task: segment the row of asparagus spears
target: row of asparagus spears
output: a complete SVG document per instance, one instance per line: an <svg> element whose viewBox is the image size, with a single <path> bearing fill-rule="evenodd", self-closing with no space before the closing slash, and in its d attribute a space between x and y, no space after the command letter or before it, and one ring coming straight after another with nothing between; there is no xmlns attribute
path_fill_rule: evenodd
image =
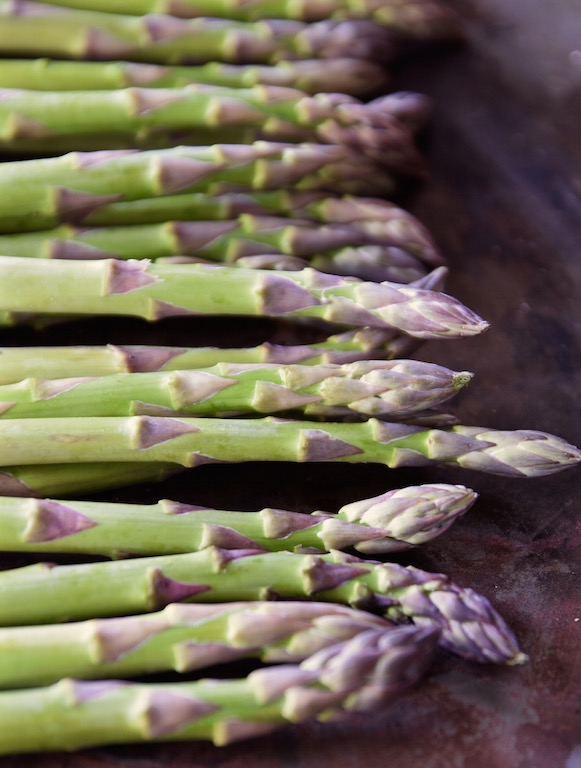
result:
<svg viewBox="0 0 581 768"><path fill-rule="evenodd" d="M61 153L73 149L101 149L134 146L143 148L193 144L251 142L260 139L280 141L311 141L345 144L395 172L414 175L421 167L412 131L423 123L426 109L425 100L389 96L364 104L348 94L363 81L367 88L383 79L374 62L390 48L401 49L402 28L409 36L434 36L449 28L450 15L431 2L410 7L406 3L393 5L383 25L367 20L302 22L280 18L255 23L202 17L189 20L167 15L123 16L18 0L0 0L0 55L92 59L119 59L168 64L196 61L199 67L170 69L118 62L81 69L78 76L65 62L35 62L4 61L5 82L0 101L0 150L11 152ZM303 74L306 62L293 63L292 58L326 58L349 57L333 93L324 93L311 79ZM256 65L249 88L231 68L220 67L220 61ZM127 79L137 85L106 91L99 88L111 78L115 81ZM284 81L307 82L309 93L279 85L282 70ZM33 64L41 72L42 90L34 90ZM18 78L28 87L24 91L17 88ZM83 92L83 71L90 89ZM269 14L284 13L284 9L270 8ZM47 90L53 72L55 90ZM388 31L400 27L392 41ZM367 18L372 9L359 9ZM63 83L74 92L60 90Z"/></svg>
<svg viewBox="0 0 581 768"><path fill-rule="evenodd" d="M50 3L27 0L2 0L0 7L2 22L0 49L4 55L31 56L47 55L63 59L118 59L163 63L218 61L246 63L270 63L286 59L351 57L383 61L398 55L414 40L456 40L461 33L457 19L445 5L429 0L380 2L368 0L357 2L308 0L302 3L255 0L251 2L203 3L188 2L142 3L140 9L135 2L76 2Z"/></svg>
<svg viewBox="0 0 581 768"><path fill-rule="evenodd" d="M0 178L0 319L3 324L51 322L95 315L131 316L153 321L184 315L270 316L300 325L315 320L327 337L320 342L230 349L132 346L0 348L0 548L8 553L112 557L110 561L58 566L42 563L0 572L0 689L0 753L77 749L101 744L159 740L209 739L220 745L270 732L284 724L373 711L403 693L425 673L438 645L470 661L517 665L527 660L511 630L486 598L440 574L352 555L386 555L431 541L473 506L477 493L461 485L415 485L310 514L267 508L252 513L167 501L143 505L60 499L138 482L154 482L199 464L242 461L375 462L391 467L446 464L523 478L550 474L581 462L581 451L551 434L463 426L439 408L469 382L472 374L407 359L423 339L472 337L486 331L487 322L443 291L443 260L422 224L388 199L424 172L416 141L430 107L419 94L391 94L364 103L356 99L385 89L386 63L428 41L459 38L455 15L434 0L0 0L0 151L61 156L2 163ZM249 658L269 664L238 680L191 680L208 666ZM124 678L174 670L187 680L168 684L127 682Z"/></svg>

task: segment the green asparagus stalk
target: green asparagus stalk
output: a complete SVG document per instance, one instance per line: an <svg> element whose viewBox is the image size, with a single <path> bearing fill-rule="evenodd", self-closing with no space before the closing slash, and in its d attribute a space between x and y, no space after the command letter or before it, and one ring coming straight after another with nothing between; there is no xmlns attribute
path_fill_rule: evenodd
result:
<svg viewBox="0 0 581 768"><path fill-rule="evenodd" d="M318 94L311 96L295 89L263 85L242 89L194 84L178 88L129 88L112 91L45 92L11 89L0 90L0 147L5 150L30 151L94 150L136 146L146 148L150 136L154 146L174 146L178 144L204 144L233 141L244 131L243 144L259 140L302 142L308 141L345 145L397 171L418 174L423 167L410 130L390 112L391 97L365 104L349 96L340 94Z"/></svg>
<svg viewBox="0 0 581 768"><path fill-rule="evenodd" d="M237 255L235 260L222 261L232 267L252 270L290 272L300 272L308 268L321 272L369 281L413 285L429 275L428 267L410 254L378 245L363 245L338 248L328 252L302 257L281 253ZM37 313L1 313L0 326L14 326L26 324L41 328L59 321L72 319L72 316L48 316ZM213 266L217 261L194 255L175 255L171 256L157 256L152 259L160 266L185 265ZM47 248L54 246L59 258L66 258L66 251L69 246L76 247L77 243L59 242L52 241ZM91 258L101 259L106 256L106 252L82 246L85 261ZM122 233L120 240L128 240L130 250L136 245L126 233ZM149 242L150 251L155 251L159 243ZM238 241L237 245L248 248L251 243ZM230 254L216 252L216 256L228 257ZM208 250L214 250L216 243L208 245ZM125 258L114 253L113 258ZM260 251L262 246L258 244L256 250ZM30 258L30 253L24 258Z"/></svg>
<svg viewBox="0 0 581 768"><path fill-rule="evenodd" d="M175 67L118 61L112 62L73 62L44 59L0 59L0 88L10 88L46 91L113 90L136 86L177 88L196 83L234 88L248 88L260 84L296 88L307 93L336 92L362 97L384 90L390 79L385 69L371 62L352 58L294 61L281 61L272 66L232 65L216 62L187 67Z"/></svg>
<svg viewBox="0 0 581 768"><path fill-rule="evenodd" d="M442 257L426 228L412 214L383 199L348 196L336 197L324 192L301 192L294 190L271 190L267 192L237 193L211 195L196 193L164 196L103 205L92 211L80 212L76 224L87 226L113 226L138 225L176 221L218 221L236 219L244 214L298 218L329 225L348 225L362 231L365 235L415 256L429 264L437 265L442 263Z"/></svg>
<svg viewBox="0 0 581 768"><path fill-rule="evenodd" d="M166 64L193 64L216 61L244 64L273 64L282 60L348 57L383 62L396 58L410 44L401 27L397 34L368 20L324 20L312 24L295 20L271 19L249 22L215 18L180 19L174 16L152 14L139 17L53 7L25 0L0 0L0 50L3 56L30 57L46 56L61 59L127 60ZM414 26L412 18L407 28L413 33ZM421 29L424 19L415 15Z"/></svg>
<svg viewBox="0 0 581 768"><path fill-rule="evenodd" d="M279 253L242 256L231 263L235 267L253 269L298 272L309 267L317 271L376 282L388 282L404 284L415 284L429 275L427 266L409 254L379 245L350 246L304 258ZM177 256L160 257L155 260L159 264L203 264L210 265L216 262L193 256Z"/></svg>
<svg viewBox="0 0 581 768"><path fill-rule="evenodd" d="M380 361L372 360L339 365L279 365L274 363L233 364L224 362L209 368L168 372L128 373L91 378L55 379L26 379L16 384L0 386L0 419L80 416L129 416L141 413L153 415L194 415L213 416L275 413L282 411L298 411L308 416L325 416L339 412L349 415L381 416L400 421L446 402L470 381L472 373L456 372L442 366L411 360Z"/></svg>
<svg viewBox="0 0 581 768"><path fill-rule="evenodd" d="M263 461L317 462L324 461L380 463L392 468L445 463L496 474L523 477L536 477L556 473L581 462L581 451L563 440L547 433L530 430L507 431L458 425L447 429L432 429L371 419L361 423L320 423L272 418L260 419L229 419L135 416L131 417L86 417L0 420L0 466L8 467L23 464L110 462L170 463L185 467L208 463Z"/></svg>
<svg viewBox="0 0 581 768"><path fill-rule="evenodd" d="M0 550L14 552L95 554L116 557L120 554L145 555L165 555L195 551L213 545L228 549L247 547L269 551L312 549L343 549L351 547L362 553L381 554L410 548L431 540L449 528L455 520L469 509L476 499L476 494L463 486L436 484L409 487L390 491L379 496L347 504L334 514L317 511L310 515L269 508L254 513L211 509L164 500L149 506L131 504L27 499L0 496Z"/></svg>
<svg viewBox="0 0 581 768"><path fill-rule="evenodd" d="M337 352L352 352L356 349L360 353L362 348L369 351L373 350L373 354L365 354L363 358L368 359L380 357L402 357L415 350L420 343L417 338L400 333L393 329L361 328L361 329L332 336L325 348L330 350L336 357L331 362L345 362L353 360L353 356L336 356ZM10 312L0 311L0 325L12 326L27 324L41 330L53 324L78 319L79 315L50 314L46 315L29 312ZM446 267L439 267L409 284L414 288L440 292L444 288L448 272ZM329 332L328 324L322 323L325 334ZM355 347L353 343L354 338L360 339ZM269 269L276 268L271 264L266 264ZM308 322L321 325L317 320ZM363 359L362 355L358 354L356 359ZM251 268L260 268L255 263ZM222 362L223 358L218 357L217 361Z"/></svg>
<svg viewBox="0 0 581 768"><path fill-rule="evenodd" d="M168 221L158 224L80 229L66 224L48 231L0 235L0 255L24 258L102 259L107 258L125 259L146 258L154 260L178 256L235 264L256 256L297 256L301 265L312 261L313 268L321 262L331 269L341 270L348 266L356 271L347 273L359 278L368 273L367 261L374 254L377 264L374 271L384 280L396 282L410 282L427 272L421 258L394 243L389 234L365 232L366 227L334 224L323 225L307 220L270 216L261 216L245 213L234 219L215 221ZM429 250L426 258L433 258Z"/></svg>
<svg viewBox="0 0 581 768"><path fill-rule="evenodd" d="M267 664L298 663L328 647L351 639L369 631L400 631L384 619L362 611L328 603L289 601L285 602L244 602L209 605L173 604L158 612L148 615L44 626L13 627L0 629L0 688L15 688L48 685L66 677L85 678L130 677L170 670L182 673L189 673L217 664L245 658L255 658Z"/></svg>
<svg viewBox="0 0 581 768"><path fill-rule="evenodd" d="M176 147L171 149L142 152L127 150L67 154L60 157L3 163L0 179L0 230L4 232L20 232L49 229L67 221L82 221L102 208L117 203L200 192L210 195L235 192L288 189L342 193L389 195L395 189L393 176L345 146L316 144L295 145L257 142L251 145L217 145L202 147Z"/></svg>
<svg viewBox="0 0 581 768"><path fill-rule="evenodd" d="M274 190L269 192L248 194L236 193L211 196L201 193L174 195L104 205L79 217L79 223L104 227L135 226L129 233L144 233L138 225L168 222L172 220L179 222L229 221L240 218L246 214L254 216L299 218L322 224L358 230L360 238L379 243L389 248L387 254L383 249L365 248L349 253L349 249L343 249L327 265L323 256L314 261L329 268L320 271L339 271L372 280L390 280L406 282L419 272L411 257L434 266L442 263L442 258L430 235L417 219L404 210L382 199L347 196L334 198L326 193ZM49 236L47 231L41 234L20 233L0 238L0 253L7 255L51 255L54 246L44 239ZM48 232L57 239L62 231L67 238L75 229L61 226ZM359 267L359 275L352 272ZM172 247L175 238L170 238Z"/></svg>
<svg viewBox="0 0 581 768"><path fill-rule="evenodd" d="M82 682L67 679L47 688L0 693L0 718L5 726L0 737L0 753L70 750L101 744L152 741L211 739L217 746L262 735L286 724L312 719L326 720L353 712L375 711L418 680L430 661L436 644L435 632L421 628L401 627L386 632L379 629L361 633L352 639L321 650L302 663L256 670L243 680L201 680L196 682L169 684L140 684L115 681Z"/></svg>
<svg viewBox="0 0 581 768"><path fill-rule="evenodd" d="M386 282L368 283L306 269L299 272L277 272L198 264L164 265L142 261L97 260L93 261L39 260L4 256L0 261L0 311L74 315L130 315L153 321L174 315L226 315L298 318L313 318L336 324L394 330L419 338L456 338L476 335L487 329L488 324L457 300L444 293Z"/></svg>
<svg viewBox="0 0 581 768"><path fill-rule="evenodd" d="M442 258L429 234L419 221L402 209L384 200L373 198L349 197L331 197L326 193L273 190L265 193L209 195L197 193L151 198L105 205L85 215L83 224L116 227L130 225L136 229L120 229L121 240L135 243L137 234L166 231L169 226L166 222L164 229L144 228L136 226L172 220L187 222L191 229L192 222L241 220L254 221L245 215L272 217L279 216L298 217L322 224L357 230L360 238L378 243L386 247L342 248L331 257L320 256L312 258L312 266L323 271L353 275L366 280L408 282L418 277L423 272L415 259L434 266L442 263ZM0 237L0 253L7 255L51 255L57 247L63 247L59 232L66 239L75 229L61 226L49 232L58 243L47 242L48 231L38 235L20 234ZM151 243L137 240L145 250L140 253L134 247L128 252L145 257ZM175 240L167 231L165 249L170 251L175 245ZM116 247L118 258L122 249ZM92 249L88 255L96 255Z"/></svg>
<svg viewBox="0 0 581 768"><path fill-rule="evenodd" d="M48 623L155 611L173 602L198 602L209 603L270 598L308 598L382 611L390 619L397 622L412 621L420 626L440 629L442 646L464 657L478 661L502 663L518 663L524 659L513 634L487 599L472 590L458 587L448 577L393 563L381 563L349 557L334 551L326 555L283 552L265 553L254 550L226 550L215 546L194 553L84 564L55 566L42 563L0 572L0 624L7 626Z"/></svg>
<svg viewBox="0 0 581 768"><path fill-rule="evenodd" d="M459 32L457 19L447 7L433 0L352 0L309 0L299 3L288 0L190 0L39 0L52 5L77 9L130 15L167 14L185 18L193 18L202 16L227 18L248 21L258 21L265 18L293 19L311 22L329 19L368 19L408 35L430 38L455 37Z"/></svg>
<svg viewBox="0 0 581 768"><path fill-rule="evenodd" d="M336 221L324 222L298 216L273 215L267 211L234 213L231 218L221 217L216 209L216 218L169 221L157 223L133 223L107 227L77 227L67 223L45 231L0 235L0 254L20 257L84 259L105 258L155 258L177 255L198 255L203 258L221 261L232 261L247 255L281 253L303 257L347 247L372 243L406 252L433 266L442 265L442 259L419 223L400 209L387 204L377 206L380 213L392 214L392 220L368 219L360 221ZM170 199L180 206L191 201L189 195L161 198L144 201L146 211L150 203L167 203ZM201 207L218 207L219 201L206 198L201 201ZM248 199L248 208L254 203ZM328 198L323 202L335 202Z"/></svg>
<svg viewBox="0 0 581 768"><path fill-rule="evenodd" d="M74 464L51 464L4 468L0 468L0 492L6 495L19 497L36 496L76 497L82 493L111 490L144 482L161 482L179 472L180 468L173 464L165 463L150 465L132 462L124 463L97 463L91 462Z"/></svg>
<svg viewBox="0 0 581 768"><path fill-rule="evenodd" d="M391 333L367 328L337 334L317 343L285 346L266 342L255 347L243 348L144 346L118 346L110 344L105 346L0 347L0 384L10 384L29 378L66 378L96 376L136 372L171 371L211 367L220 363L247 364L288 364L315 365L342 364L369 359L395 359L403 352L412 352L417 342L410 337L392 337Z"/></svg>

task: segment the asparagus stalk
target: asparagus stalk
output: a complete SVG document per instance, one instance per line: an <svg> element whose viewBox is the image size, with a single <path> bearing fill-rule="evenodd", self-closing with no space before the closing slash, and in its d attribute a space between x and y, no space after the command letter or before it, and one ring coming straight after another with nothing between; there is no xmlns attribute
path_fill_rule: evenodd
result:
<svg viewBox="0 0 581 768"><path fill-rule="evenodd" d="M298 272L310 267L318 271L370 281L412 284L428 275L428 268L414 257L400 251L377 245L365 245L340 248L324 253L301 257L280 253L268 253L237 256L236 260L225 262L235 268ZM36 314L16 313L0 313L0 326L12 326L31 323L39 328L51 320ZM193 255L153 256L158 265L202 265L211 266L215 261ZM47 243L48 247L45 252L53 248L58 249L59 257L63 257L70 244L65 241L52 241ZM104 252L87 247L82 247L86 258L104 258ZM32 256L31 252L22 251L26 259ZM150 249L155 250L156 244L149 242ZM113 254L113 258L125 258L119 254ZM21 251L22 241L15 250ZM213 250L215 242L208 247ZM121 239L127 237L124 232ZM131 248L136 244L130 242Z"/></svg>
<svg viewBox="0 0 581 768"><path fill-rule="evenodd" d="M376 282L388 282L404 284L415 284L429 275L428 268L414 257L398 249L371 244L359 246L349 246L304 258L283 254L262 254L242 256L231 264L235 267L269 270L298 272L309 267L317 271ZM215 263L195 256L176 256L156 258L158 264L189 264L204 263L209 265Z"/></svg>
<svg viewBox="0 0 581 768"><path fill-rule="evenodd" d="M101 346L0 347L0 385L18 382L26 378L67 378L99 376L134 372L186 370L211 367L220 364L261 364L342 365L362 360L393 360L415 351L420 343L416 339L380 329L360 328L329 336L323 341L308 344L284 345L266 342L257 346L244 348L144 346L120 346L111 344ZM442 287L447 270L440 267L415 284L437 289Z"/></svg>
<svg viewBox="0 0 581 768"><path fill-rule="evenodd" d="M51 464L4 468L0 468L0 493L11 496L21 497L32 496L44 497L49 496L64 496L75 497L82 493L111 490L124 486L145 482L160 482L179 472L180 468L173 464L165 463L154 465L135 463L97 463L92 462L73 464Z"/></svg>
<svg viewBox="0 0 581 768"><path fill-rule="evenodd" d="M254 513L211 509L164 500L152 505L143 505L77 501L70 503L59 501L0 497L0 549L4 551L91 554L116 557L121 553L136 555L163 555L190 552L214 545L229 549L248 547L270 551L310 549L343 549L351 547L362 553L381 554L409 548L431 540L449 528L455 520L469 509L476 499L476 494L463 486L435 484L393 490L376 497L346 504L335 515L317 511L310 515L269 508Z"/></svg>
<svg viewBox="0 0 581 768"><path fill-rule="evenodd" d="M217 145L202 147L179 147L163 150L141 152L128 150L67 154L57 158L47 158L3 163L0 179L0 232L20 232L49 229L67 221L81 221L102 208L116 203L202 192L209 194L285 189L308 191L330 190L334 193L375 194L383 196L395 190L393 176L345 146L316 144L295 145L257 142L251 145Z"/></svg>
<svg viewBox="0 0 581 768"><path fill-rule="evenodd" d="M48 685L66 677L85 678L129 677L170 670L180 673L189 673L217 664L245 658L255 658L265 663L298 663L326 648L373 631L401 633L401 629L389 624L386 620L366 612L328 603L290 602L245 602L209 605L173 604L158 612L148 615L44 626L13 627L0 629L0 688L15 688Z"/></svg>
<svg viewBox="0 0 581 768"><path fill-rule="evenodd" d="M315 365L342 364L368 359L395 359L402 351L411 352L417 343L410 337L394 337L388 332L369 329L360 329L330 336L325 341L309 344L283 346L266 342L254 347L246 348L135 346L118 346L110 344L105 346L0 347L0 385L15 383L27 378L67 378L99 376L135 372L172 371L211 367L220 363L247 364L288 364Z"/></svg>
<svg viewBox="0 0 581 768"><path fill-rule="evenodd" d="M460 32L456 18L447 7L433 0L351 0L308 0L299 4L288 0L170 0L39 0L44 3L70 8L129 15L166 14L184 18L193 18L202 16L227 18L248 21L259 21L265 18L286 18L311 22L329 19L368 19L408 35L430 38L455 37Z"/></svg>
<svg viewBox="0 0 581 768"><path fill-rule="evenodd" d="M212 18L181 19L174 16L152 14L139 17L53 7L25 0L0 0L0 50L3 56L30 57L46 56L59 59L122 60L167 64L196 64L211 61L221 61L242 64L273 64L282 60L348 57L380 62L388 61L398 56L409 44L399 29L397 34L368 20L324 20L312 24L295 20L271 19L249 22ZM413 19L407 28L413 33ZM424 20L419 16L420 28Z"/></svg>
<svg viewBox="0 0 581 768"><path fill-rule="evenodd" d="M442 264L442 258L430 235L418 220L406 211L382 199L347 196L334 198L326 193L273 190L268 192L234 193L211 196L203 193L173 195L104 205L95 210L80 214L78 224L103 227L136 226L132 232L142 233L142 225L175 221L180 222L229 221L236 219L252 221L248 216L269 217L288 217L290 226L293 219L322 224L357 230L362 238L390 247L389 256L395 262L399 258L405 260L407 254L433 266ZM0 254L26 256L31 253L50 254L52 247L49 243L42 244L49 235L46 231L41 234L20 233L0 238ZM61 232L68 236L77 230L61 225L49 231L57 240Z"/></svg>
<svg viewBox="0 0 581 768"><path fill-rule="evenodd" d="M243 680L201 680L196 682L169 684L139 684L116 681L82 682L67 679L47 688L0 693L0 718L5 726L0 737L0 753L70 750L101 744L130 742L211 739L217 746L261 735L283 725L315 718L325 720L355 711L375 711L418 680L430 661L436 644L435 632L421 628L401 627L387 632L378 629L360 633L352 639L321 650L302 663L256 670Z"/></svg>
<svg viewBox="0 0 581 768"><path fill-rule="evenodd" d="M391 468L445 463L501 475L523 477L536 477L556 473L581 462L581 451L558 437L542 432L530 430L507 431L458 425L447 429L432 429L371 419L361 423L320 423L272 418L260 419L229 419L134 416L130 417L111 417L16 419L0 421L0 466L8 467L23 464L110 462L168 463L190 468L205 463L260 461L281 461L304 462L333 461L354 463L367 462L383 464Z"/></svg>
<svg viewBox="0 0 581 768"><path fill-rule="evenodd" d="M430 264L442 264L442 258L428 231L413 215L394 204L382 199L348 196L336 197L324 192L302 192L290 189L247 193L228 193L211 196L203 193L172 195L102 205L95 210L80 213L75 223L87 226L104 226L137 225L175 221L232 220L244 214L298 218L329 225L348 225L381 242L410 253Z"/></svg>
<svg viewBox="0 0 581 768"><path fill-rule="evenodd" d="M5 256L0 261L0 311L74 315L129 315L153 321L174 315L230 315L311 318L342 325L396 330L417 338L456 338L476 335L487 329L488 324L457 300L444 293L386 282L368 283L306 269L299 272L278 272L196 264L181 265L163 265L141 261L98 260L90 261L40 260Z"/></svg>
<svg viewBox="0 0 581 768"><path fill-rule="evenodd" d="M129 88L113 91L44 92L12 89L0 90L0 147L6 150L52 151L120 148L135 146L146 148L150 138L154 146L174 146L179 143L200 144L233 141L244 131L244 143L260 140L302 142L309 141L345 145L396 171L415 174L421 171L422 164L411 133L390 111L391 97L365 104L343 94L319 94L311 96L295 89L260 85L245 90L195 84L177 88Z"/></svg>
<svg viewBox="0 0 581 768"><path fill-rule="evenodd" d="M176 202L185 220L188 203L193 202L192 220L165 221L156 223L117 222L117 226L91 227L78 227L66 224L44 231L0 235L0 254L38 258L158 258L164 256L197 254L201 257L221 261L231 261L246 255L282 253L304 257L346 247L371 243L406 252L433 266L442 265L442 258L419 222L394 206L378 204L379 214L391 215L391 220L367 219L360 221L320 221L326 213L321 213L319 220L307 217L285 215L290 209L274 213L265 210L252 212L251 207L259 208L259 201L247 200L248 211L235 212L230 218L220 215L220 201L202 196L182 196L141 201L146 205L120 210L144 217L149 208L156 208L155 203ZM195 217L206 208L217 215L206 220ZM200 208L196 207L195 200L200 198ZM334 203L328 197L323 202ZM344 205L349 209L351 200ZM353 199L354 208L359 204Z"/></svg>
<svg viewBox="0 0 581 768"><path fill-rule="evenodd" d="M344 230L345 226L364 242L370 240L379 245L353 248L342 248L332 256L324 255L312 257L312 266L321 270L378 281L410 282L422 274L423 269L416 260L435 266L442 263L442 258L429 234L419 221L402 209L382 199L354 197L331 197L326 193L273 190L265 193L209 195L198 193L175 195L105 205L87 214L79 223L111 227L124 226L121 230L98 232L83 230L80 234L81 240L96 235L99 239L98 246L116 248L117 257L122 256L116 233L121 235L121 241L133 244L126 252L144 257L151 249L149 237L139 239L138 235L154 233L154 242L165 241L160 249L164 252L175 250L176 240L168 230L185 221L192 229L192 221L205 228L204 221L253 222L252 216L267 217L274 222L273 216L299 217L313 223L300 225L313 228L317 222ZM0 237L0 254L26 256L30 255L49 256L66 245L77 229L63 226L38 234L21 233ZM164 228L142 227L155 222L164 223ZM86 248L86 255L92 256L100 252ZM282 268L304 268L302 264ZM281 246L288 252L289 244L285 242ZM176 220L177 225L168 225L170 219ZM281 220L279 234L286 223ZM138 252L136 245L143 246L143 251ZM133 229L127 230L124 225L132 225ZM292 219L287 223L292 227Z"/></svg>
<svg viewBox="0 0 581 768"><path fill-rule="evenodd" d="M275 413L281 411L298 411L308 416L325 416L339 409L347 415L379 416L402 420L446 402L471 380L472 373L456 372L442 366L411 360L380 361L372 360L339 365L334 364L313 366L266 363L240 364L221 363L209 368L168 372L129 373L93 378L55 379L26 379L16 384L0 386L0 419L80 416L128 416L140 413L213 416Z"/></svg>
<svg viewBox="0 0 581 768"><path fill-rule="evenodd" d="M0 88L9 88L48 91L64 91L113 90L137 86L168 88L179 88L195 83L235 88L248 88L260 84L296 88L307 93L338 92L359 97L385 90L389 77L385 69L371 62L352 58L294 61L281 61L272 66L234 65L216 62L187 67L176 67L119 61L111 62L83 62L55 61L46 59L0 59Z"/></svg>
<svg viewBox="0 0 581 768"><path fill-rule="evenodd" d="M28 233L0 235L0 255L24 258L102 259L107 258L125 259L144 258L155 260L177 256L244 265L254 256L298 256L299 268L311 261L313 267L322 264L332 270L343 271L347 266L355 271L345 273L362 278L369 273L368 261L374 256L376 265L371 274L378 274L383 281L410 282L427 272L421 258L403 248L388 232L365 232L365 226L333 224L323 225L307 220L270 216L261 216L245 213L234 219L215 221L167 221L163 223L102 228L79 228L64 224L52 230ZM432 260L432 253L429 249L426 258Z"/></svg>
<svg viewBox="0 0 581 768"><path fill-rule="evenodd" d="M274 596L282 598L309 598L382 611L387 618L400 623L411 620L419 626L440 629L440 644L457 654L475 661L515 664L524 660L513 634L487 599L470 589L459 588L445 576L393 563L381 563L349 557L334 551L326 555L283 552L264 553L254 550L226 550L215 546L194 553L84 564L55 566L41 563L0 573L0 623L5 626L48 623L155 611L172 602L216 602L263 599Z"/></svg>

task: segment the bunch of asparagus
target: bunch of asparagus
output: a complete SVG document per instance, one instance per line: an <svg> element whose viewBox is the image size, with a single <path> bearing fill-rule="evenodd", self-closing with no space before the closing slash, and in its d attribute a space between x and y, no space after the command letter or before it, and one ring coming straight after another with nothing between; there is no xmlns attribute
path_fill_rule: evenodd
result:
<svg viewBox="0 0 581 768"><path fill-rule="evenodd" d="M427 277L429 270L442 264L442 258L425 228L411 214L382 199L347 195L339 197L322 190L345 183L345 191L375 191L391 184L391 177L363 177L371 168L350 150L316 144L295 146L261 142L250 145L216 145L137 154L124 152L72 154L59 158L4 163L0 186L7 188L17 176L17 192L0 209L0 252L6 256L70 259L145 258L186 263L206 260L221 261L248 268L299 270L309 265L322 271L374 280L408 283Z"/></svg>
<svg viewBox="0 0 581 768"><path fill-rule="evenodd" d="M61 566L40 563L0 573L0 687L11 689L0 693L0 754L152 740L209 739L218 745L268 732L286 723L370 711L400 695L427 670L437 644L469 661L516 665L527 660L511 630L486 598L440 574L351 555L384 555L420 545L441 534L475 503L474 490L441 483L403 488L310 514L267 508L249 513L168 501L138 505L62 499L142 481L153 482L202 464L251 461L374 462L390 467L448 464L520 478L551 474L581 462L581 451L551 434L464 426L439 409L470 381L471 373L407 359L422 340L469 338L485 331L488 323L443 290L444 262L429 234L413 216L389 201L405 181L424 173L416 141L430 108L419 94L395 93L362 103L355 96L377 95L386 85L385 63L421 42L459 37L455 16L434 0L0 0L0 150L61 156L3 162L0 171L0 321L4 324L104 315L131 316L153 321L193 315L278 318L300 329L314 321L325 338L315 342L227 349L138 346L0 348L0 549L27 554L60 553L107 556L111 561ZM241 679L136 684L119 679L169 670L190 677L207 666L245 658L273 665Z"/></svg>

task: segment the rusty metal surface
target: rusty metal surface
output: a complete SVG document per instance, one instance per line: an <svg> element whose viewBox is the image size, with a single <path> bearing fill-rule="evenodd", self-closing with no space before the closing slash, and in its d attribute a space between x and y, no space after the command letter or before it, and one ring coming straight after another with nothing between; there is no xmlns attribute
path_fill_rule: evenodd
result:
<svg viewBox="0 0 581 768"><path fill-rule="evenodd" d="M581 3L571 0L547 3L540 0L459 0L454 4L468 19L469 41L464 48L405 65L397 84L431 93L438 104L427 148L432 177L411 201L411 208L429 225L451 263L450 291L488 319L493 327L484 337L461 342L424 345L417 356L476 372L476 377L456 406L464 422L500 428L532 428L551 431L577 444L581 443L581 148L577 133L581 111L581 55L572 54ZM531 662L516 669L481 668L441 653L427 682L391 708L350 724L312 724L286 730L260 740L217 749L207 744L112 747L77 754L0 759L1 768L162 768L318 768L321 764L349 768L402 765L411 768L580 768L581 764L581 484L578 470L535 481L483 477L457 470L391 470L365 466L278 466L267 469L253 465L242 467L205 466L160 487L122 491L111 499L167 497L216 506L254 508L266 505L331 510L348 501L405 484L435 480L468 483L481 494L477 506L444 537L400 561L443 572L489 596L515 630ZM194 321L181 324L171 322L146 332L155 343L208 343L227 339L232 324L217 324L212 330ZM68 330L67 342L143 342L143 324L88 323ZM265 331L280 337L283 328L258 322L245 329L250 342L259 340ZM45 341L57 343L59 331L51 331Z"/></svg>

